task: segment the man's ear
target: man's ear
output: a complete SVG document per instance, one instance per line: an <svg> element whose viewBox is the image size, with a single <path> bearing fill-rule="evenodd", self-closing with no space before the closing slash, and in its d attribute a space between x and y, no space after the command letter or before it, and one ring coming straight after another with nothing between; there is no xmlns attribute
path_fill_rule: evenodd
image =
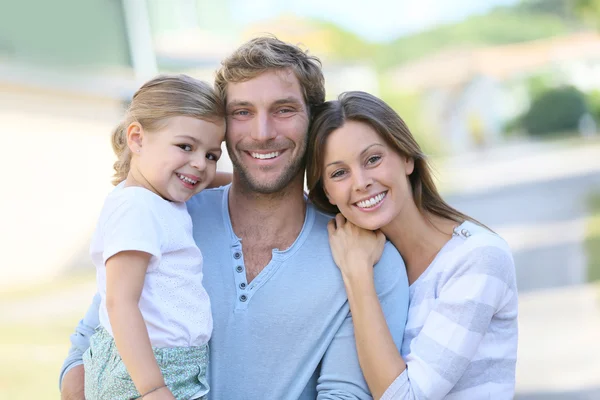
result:
<svg viewBox="0 0 600 400"><path fill-rule="evenodd" d="M132 153L137 153L141 152L144 133L142 126L137 122L132 122L127 128L126 133L128 146Z"/></svg>

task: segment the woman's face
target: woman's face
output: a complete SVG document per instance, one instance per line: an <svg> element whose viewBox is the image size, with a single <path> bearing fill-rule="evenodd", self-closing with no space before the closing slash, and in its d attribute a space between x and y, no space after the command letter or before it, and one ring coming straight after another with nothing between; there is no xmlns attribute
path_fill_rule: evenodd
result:
<svg viewBox="0 0 600 400"><path fill-rule="evenodd" d="M404 158L394 151L370 125L361 122L349 121L330 134L325 144L324 173L323 179L325 192L331 204L336 205L340 211L348 220L361 227L372 230L378 229L390 223L401 211L404 205L413 201L408 176L413 172L414 164L413 160Z"/></svg>

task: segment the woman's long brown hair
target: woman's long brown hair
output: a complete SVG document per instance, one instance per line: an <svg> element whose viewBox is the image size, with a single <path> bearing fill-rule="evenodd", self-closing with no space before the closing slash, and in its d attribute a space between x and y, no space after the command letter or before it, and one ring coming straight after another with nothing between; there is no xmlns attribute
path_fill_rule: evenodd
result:
<svg viewBox="0 0 600 400"><path fill-rule="evenodd" d="M319 208L326 212L334 214L339 212L338 208L329 202L323 187L324 155L326 142L330 134L341 127L348 121L353 121L365 123L375 130L393 150L402 156L414 160L414 169L409 178L414 201L420 212L427 216L434 215L460 223L466 220L485 226L474 219L453 208L442 199L435 185L430 167L423 152L405 123L397 113L381 99L367 93L358 91L353 91L340 94L338 100L328 101L317 107L312 121L309 137L307 159L307 184L309 191L309 199Z"/></svg>

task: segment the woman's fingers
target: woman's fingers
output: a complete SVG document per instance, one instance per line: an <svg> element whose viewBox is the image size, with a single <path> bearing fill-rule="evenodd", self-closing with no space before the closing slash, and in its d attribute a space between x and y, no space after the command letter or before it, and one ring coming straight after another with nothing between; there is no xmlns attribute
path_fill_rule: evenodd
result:
<svg viewBox="0 0 600 400"><path fill-rule="evenodd" d="M332 219L328 222L327 227L327 228L329 236L332 236L334 233L336 229L336 220L334 219Z"/></svg>
<svg viewBox="0 0 600 400"><path fill-rule="evenodd" d="M336 225L337 229L342 228L344 225L346 221L345 217L340 213L338 213L335 218Z"/></svg>

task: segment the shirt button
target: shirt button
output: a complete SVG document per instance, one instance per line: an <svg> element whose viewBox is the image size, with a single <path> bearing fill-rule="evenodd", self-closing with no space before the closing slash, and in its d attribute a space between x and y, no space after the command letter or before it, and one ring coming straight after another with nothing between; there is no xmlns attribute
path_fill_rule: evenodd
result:
<svg viewBox="0 0 600 400"><path fill-rule="evenodd" d="M242 283L244 282L240 283L239 287L241 288L239 289L245 289L246 287L246 283Z"/></svg>
<svg viewBox="0 0 600 400"><path fill-rule="evenodd" d="M241 253L237 252L234 253L234 258L237 259L239 259L241 257Z"/></svg>
<svg viewBox="0 0 600 400"><path fill-rule="evenodd" d="M243 271L243 267L238 265L236 268L236 270L239 274L240 273Z"/></svg>
<svg viewBox="0 0 600 400"><path fill-rule="evenodd" d="M239 298L240 301L242 302L246 302L247 300L247 296L245 295L241 295Z"/></svg>

